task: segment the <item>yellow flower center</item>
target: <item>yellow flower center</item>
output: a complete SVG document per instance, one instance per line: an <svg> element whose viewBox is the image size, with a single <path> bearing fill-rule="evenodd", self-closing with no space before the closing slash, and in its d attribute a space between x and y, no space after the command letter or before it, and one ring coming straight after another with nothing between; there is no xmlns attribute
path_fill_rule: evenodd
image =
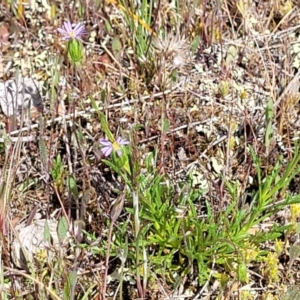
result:
<svg viewBox="0 0 300 300"><path fill-rule="evenodd" d="M112 144L114 150L116 151L120 149L121 148L119 144L118 144L115 140Z"/></svg>

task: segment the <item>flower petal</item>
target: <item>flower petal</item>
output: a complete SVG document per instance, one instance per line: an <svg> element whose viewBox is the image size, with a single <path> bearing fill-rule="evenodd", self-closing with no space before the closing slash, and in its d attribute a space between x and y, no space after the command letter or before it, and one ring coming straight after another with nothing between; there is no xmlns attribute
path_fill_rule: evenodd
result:
<svg viewBox="0 0 300 300"><path fill-rule="evenodd" d="M104 146L111 146L112 148L112 144L109 140L102 138L100 138L99 143Z"/></svg>
<svg viewBox="0 0 300 300"><path fill-rule="evenodd" d="M76 32L77 32L81 34L86 34L87 32L84 26L82 26L82 27L76 30Z"/></svg>
<svg viewBox="0 0 300 300"><path fill-rule="evenodd" d="M76 32L79 32L83 30L84 31L85 31L85 27L84 24L83 24L79 22L78 25L77 23L73 30Z"/></svg>
<svg viewBox="0 0 300 300"><path fill-rule="evenodd" d="M64 22L64 26L67 32L70 33L73 29L72 25L70 21L66 21L68 22Z"/></svg>
<svg viewBox="0 0 300 300"><path fill-rule="evenodd" d="M68 34L68 33L65 29L61 28L57 28L58 32L60 32L62 34Z"/></svg>
<svg viewBox="0 0 300 300"><path fill-rule="evenodd" d="M106 146L108 147L105 147L101 148L101 152L103 153L105 157L108 157L110 155L112 151L112 147Z"/></svg>
<svg viewBox="0 0 300 300"><path fill-rule="evenodd" d="M80 22L76 24L73 24L69 21L65 21L62 27L57 29L63 36L64 34L63 40L67 40L72 39L72 40L76 39L82 41L80 37L88 33L87 32L85 29L85 25L84 24Z"/></svg>
<svg viewBox="0 0 300 300"><path fill-rule="evenodd" d="M116 140L119 145L128 145L129 143L130 142L125 139L122 139L120 136L116 139L118 140Z"/></svg>
<svg viewBox="0 0 300 300"><path fill-rule="evenodd" d="M87 34L88 33L84 30L79 32L77 30L75 33L77 38L79 39L83 36Z"/></svg>
<svg viewBox="0 0 300 300"><path fill-rule="evenodd" d="M116 150L117 154L119 157L122 156L122 152L120 148Z"/></svg>

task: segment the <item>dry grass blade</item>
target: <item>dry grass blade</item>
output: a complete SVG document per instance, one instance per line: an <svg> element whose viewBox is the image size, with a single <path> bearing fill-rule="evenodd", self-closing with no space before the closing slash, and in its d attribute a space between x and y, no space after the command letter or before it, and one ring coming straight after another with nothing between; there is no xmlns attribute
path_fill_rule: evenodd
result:
<svg viewBox="0 0 300 300"><path fill-rule="evenodd" d="M23 276L24 277L33 282L37 285L41 287L45 288L45 289L54 300L61 300L61 298L50 288L46 286L40 281L38 279L34 278L31 276L22 271L10 268L11 267L4 267L4 271L5 270L9 272L13 275Z"/></svg>
<svg viewBox="0 0 300 300"><path fill-rule="evenodd" d="M22 142L20 133L19 138L14 146L10 146L10 143L6 151L6 158L4 166L2 172L1 180L0 201L0 230L3 234L5 231L6 208L10 200L12 193L12 186L15 181L15 178L18 167L18 162L20 162L20 153Z"/></svg>

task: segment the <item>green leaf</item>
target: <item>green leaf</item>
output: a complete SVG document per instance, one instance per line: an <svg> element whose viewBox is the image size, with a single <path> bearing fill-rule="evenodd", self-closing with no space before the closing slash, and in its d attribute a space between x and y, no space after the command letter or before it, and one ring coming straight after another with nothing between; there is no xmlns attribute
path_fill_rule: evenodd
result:
<svg viewBox="0 0 300 300"><path fill-rule="evenodd" d="M113 38L112 43L112 51L114 55L118 58L119 57L122 50L122 45L119 38L118 37L114 37L116 38Z"/></svg>
<svg viewBox="0 0 300 300"><path fill-rule="evenodd" d="M265 144L267 149L267 151L270 145L270 141L272 134L272 121L274 113L274 107L272 98L270 98L267 105L265 114L266 120L266 127L265 140Z"/></svg>
<svg viewBox="0 0 300 300"><path fill-rule="evenodd" d="M59 221L57 230L59 241L62 242L66 236L68 231L68 224L67 219L63 216Z"/></svg>
<svg viewBox="0 0 300 300"><path fill-rule="evenodd" d="M296 258L300 255L300 246L298 245L294 245L292 246L291 246L289 250L290 260L289 266L291 267Z"/></svg>
<svg viewBox="0 0 300 300"><path fill-rule="evenodd" d="M50 230L47 220L45 221L44 230L44 241L47 242L51 242L51 237Z"/></svg>
<svg viewBox="0 0 300 300"><path fill-rule="evenodd" d="M230 45L228 48L226 55L226 59L225 60L227 68L229 68L237 58L238 57L238 53L237 49L234 45Z"/></svg>
<svg viewBox="0 0 300 300"><path fill-rule="evenodd" d="M163 133L167 133L170 127L170 120L169 120L165 118L164 117L162 127L162 131Z"/></svg>
<svg viewBox="0 0 300 300"><path fill-rule="evenodd" d="M293 287L289 287L287 291L283 297L279 299L282 300L291 300L300 299L300 290L296 287L298 286L291 286Z"/></svg>
<svg viewBox="0 0 300 300"><path fill-rule="evenodd" d="M194 53L198 50L200 42L200 35L196 35L191 44L191 49L193 54Z"/></svg>
<svg viewBox="0 0 300 300"><path fill-rule="evenodd" d="M109 141L114 142L115 140L113 135L108 126L108 124L105 116L99 109L96 104L96 103L93 98L91 98L91 102L93 107L97 113L100 119L100 121L102 129L106 135L109 140Z"/></svg>
<svg viewBox="0 0 300 300"><path fill-rule="evenodd" d="M100 93L101 97L100 98L102 103L105 103L107 95L106 96L106 92L104 89L101 91L101 95Z"/></svg>
<svg viewBox="0 0 300 300"><path fill-rule="evenodd" d="M104 21L106 32L108 32L109 33L112 29L111 25L109 21L105 20L105 23Z"/></svg>
<svg viewBox="0 0 300 300"><path fill-rule="evenodd" d="M44 166L47 166L48 158L48 153L46 145L44 139L39 139L39 148L41 160Z"/></svg>
<svg viewBox="0 0 300 300"><path fill-rule="evenodd" d="M59 153L54 161L50 171L52 177L55 181L58 186L60 182L62 177L64 168L60 154Z"/></svg>
<svg viewBox="0 0 300 300"><path fill-rule="evenodd" d="M68 184L69 192L74 196L77 198L79 193L78 192L76 181L72 175L70 175L68 179Z"/></svg>
<svg viewBox="0 0 300 300"><path fill-rule="evenodd" d="M115 141L114 137L108 126L108 125L105 115L101 112L99 110L100 119L102 130L103 130L110 141L113 142Z"/></svg>
<svg viewBox="0 0 300 300"><path fill-rule="evenodd" d="M67 300L72 299L74 299L73 291L76 284L77 278L77 273L75 271L71 271L68 275L66 283L64 287L63 295L63 299Z"/></svg>
<svg viewBox="0 0 300 300"><path fill-rule="evenodd" d="M79 18L82 18L84 15L85 11L84 7L80 2L79 5L78 12Z"/></svg>

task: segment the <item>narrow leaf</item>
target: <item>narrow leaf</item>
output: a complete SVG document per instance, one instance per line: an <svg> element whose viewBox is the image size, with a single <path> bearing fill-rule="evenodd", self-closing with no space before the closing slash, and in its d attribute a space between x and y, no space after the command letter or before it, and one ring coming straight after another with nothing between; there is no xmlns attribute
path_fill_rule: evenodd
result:
<svg viewBox="0 0 300 300"><path fill-rule="evenodd" d="M50 244L51 240L51 237L50 230L47 220L45 221L44 230L44 240L45 242L49 242Z"/></svg>
<svg viewBox="0 0 300 300"><path fill-rule="evenodd" d="M75 178L71 175L70 177L69 175L68 181L68 185L69 191L71 194L77 198L78 196L78 190Z"/></svg>
<svg viewBox="0 0 300 300"><path fill-rule="evenodd" d="M91 102L93 107L97 113L100 119L102 130L103 130L110 141L113 142L115 141L114 137L109 128L108 125L105 115L101 112L100 112L98 107L97 107L96 103L93 98L91 98Z"/></svg>
<svg viewBox="0 0 300 300"><path fill-rule="evenodd" d="M67 300L72 299L74 299L73 291L76 284L77 279L77 275L75 271L71 271L68 275L66 283L64 287L63 298L63 299Z"/></svg>
<svg viewBox="0 0 300 300"><path fill-rule="evenodd" d="M59 221L57 230L58 234L59 241L62 242L66 236L66 235L68 231L68 223L66 218L64 217L62 217Z"/></svg>

